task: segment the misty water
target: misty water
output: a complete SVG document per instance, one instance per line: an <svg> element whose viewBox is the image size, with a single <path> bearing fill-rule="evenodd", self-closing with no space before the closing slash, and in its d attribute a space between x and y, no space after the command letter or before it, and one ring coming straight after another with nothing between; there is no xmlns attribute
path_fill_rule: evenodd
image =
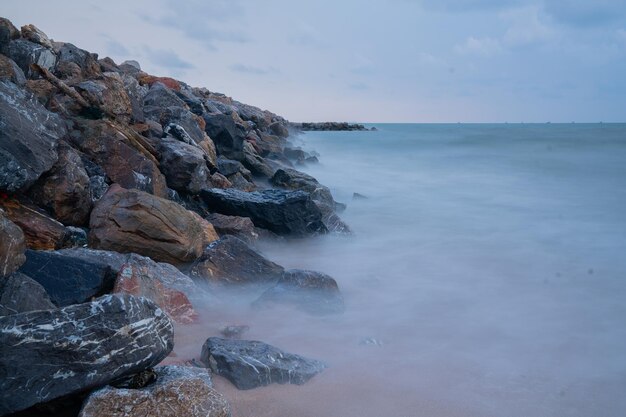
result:
<svg viewBox="0 0 626 417"><path fill-rule="evenodd" d="M262 242L258 247L264 255L286 267L320 270L336 278L346 300L345 314L319 317L284 308L259 311L248 308L246 302L211 307L206 313L210 331L230 322L250 325L246 338L261 340L289 351L325 361L330 367L303 386L273 385L249 391L238 391L218 376L215 383L232 402L235 416L401 416L616 417L626 415L626 125L545 125L378 125L378 132L310 132L302 136L302 147L319 152L321 163L300 168L331 188L336 200L349 205L341 215L355 233L350 237L330 235L292 241ZM355 191L368 199L352 199Z"/></svg>

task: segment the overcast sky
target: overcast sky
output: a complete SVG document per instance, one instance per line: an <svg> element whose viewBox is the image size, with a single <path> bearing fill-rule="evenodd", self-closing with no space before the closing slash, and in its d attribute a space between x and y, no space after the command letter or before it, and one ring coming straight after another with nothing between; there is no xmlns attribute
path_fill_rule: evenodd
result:
<svg viewBox="0 0 626 417"><path fill-rule="evenodd" d="M135 58L149 74L173 76L195 86L203 86L275 112L295 121L340 120L382 122L463 122L626 121L626 0L265 0L167 0L47 1L2 0L1 14L18 26L33 23L56 40L66 41L119 62Z"/></svg>

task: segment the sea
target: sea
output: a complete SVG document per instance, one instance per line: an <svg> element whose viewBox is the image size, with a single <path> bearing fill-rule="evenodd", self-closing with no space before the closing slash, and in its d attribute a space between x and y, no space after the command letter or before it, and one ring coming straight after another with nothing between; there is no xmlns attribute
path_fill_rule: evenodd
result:
<svg viewBox="0 0 626 417"><path fill-rule="evenodd" d="M330 188L336 200L348 206L339 216L352 228L353 235L325 235L304 239L259 242L258 251L284 267L319 270L337 279L347 308L341 315L315 316L289 309L259 311L242 306L212 312L215 326L239 322L251 326L247 338L261 340L289 351L325 361L329 368L304 385L273 385L248 391L238 391L224 379L215 376L215 384L233 404L233 416L368 417L626 417L626 124L576 124L375 124L377 131L339 132L306 132L293 141L305 150L317 152L320 163L297 167Z"/></svg>

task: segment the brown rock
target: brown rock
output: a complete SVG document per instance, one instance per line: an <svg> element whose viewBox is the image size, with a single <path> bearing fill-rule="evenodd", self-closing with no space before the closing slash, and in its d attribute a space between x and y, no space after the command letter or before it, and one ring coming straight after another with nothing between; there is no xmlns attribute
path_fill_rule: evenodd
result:
<svg viewBox="0 0 626 417"><path fill-rule="evenodd" d="M86 225L89 219L89 215L92 205L89 192L89 178L78 153L65 142L60 142L58 150L59 159L53 168L39 180L31 190L31 195L36 203L50 211L56 219L67 225L80 226Z"/></svg>
<svg viewBox="0 0 626 417"><path fill-rule="evenodd" d="M259 236L253 223L249 217L230 216L217 213L211 213L206 218L213 226L220 236L227 235L233 235L249 243L257 240Z"/></svg>
<svg viewBox="0 0 626 417"><path fill-rule="evenodd" d="M224 189L233 187L232 183L225 176L218 172L216 172L211 175L211 181L212 185L216 188Z"/></svg>
<svg viewBox="0 0 626 417"><path fill-rule="evenodd" d="M0 208L0 277L6 277L14 272L24 263L26 259L24 254L26 250L25 238L21 229L11 221L5 217L4 213Z"/></svg>
<svg viewBox="0 0 626 417"><path fill-rule="evenodd" d="M159 77L143 73L137 77L140 84L145 85L152 86L154 83L159 82L166 86L168 88L176 91L180 91L181 87L180 82L172 78L168 77Z"/></svg>
<svg viewBox="0 0 626 417"><path fill-rule="evenodd" d="M46 105L57 91L56 87L55 87L48 81L44 79L30 80L30 79L26 81L26 88L32 92L36 96L38 100L41 104Z"/></svg>
<svg viewBox="0 0 626 417"><path fill-rule="evenodd" d="M148 416L171 417L231 417L230 406L224 397L212 388L212 382L207 369L171 365L158 367L154 369L157 376L156 382L143 388L137 389L116 388L108 386L92 393L85 401L79 417L131 417Z"/></svg>
<svg viewBox="0 0 626 417"><path fill-rule="evenodd" d="M47 48L52 48L52 43L46 34L42 31L33 25L29 24L21 27L21 33L22 37L30 41L41 45Z"/></svg>
<svg viewBox="0 0 626 417"><path fill-rule="evenodd" d="M23 204L16 200L0 200L0 206L5 209L6 217L22 229L28 248L38 250L45 250L60 249L63 245L66 235L66 231L63 225L42 212L31 206Z"/></svg>
<svg viewBox="0 0 626 417"><path fill-rule="evenodd" d="M130 99L125 89L123 80L119 74L114 72L104 73L102 79L84 81L75 86L90 103L95 104L105 113L125 123L129 123L132 113L132 108Z"/></svg>
<svg viewBox="0 0 626 417"><path fill-rule="evenodd" d="M20 34L19 30L13 25L11 21L5 18L0 17L0 53L6 54L6 50L10 41L19 38Z"/></svg>
<svg viewBox="0 0 626 417"><path fill-rule="evenodd" d="M89 241L96 248L126 253L133 252L150 257L154 260L173 263L193 261L201 255L206 244L219 238L211 226L207 221L201 222L198 216L174 202L135 190L127 190L114 183L97 203L91 215Z"/></svg>

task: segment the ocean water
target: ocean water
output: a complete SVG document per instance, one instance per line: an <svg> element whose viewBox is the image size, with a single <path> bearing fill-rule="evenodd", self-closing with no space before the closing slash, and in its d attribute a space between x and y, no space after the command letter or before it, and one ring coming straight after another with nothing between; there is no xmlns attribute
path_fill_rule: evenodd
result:
<svg viewBox="0 0 626 417"><path fill-rule="evenodd" d="M321 163L300 168L331 188L336 200L349 205L341 215L355 233L350 237L331 235L302 240L260 243L261 253L284 266L320 270L336 278L346 300L345 315L316 317L289 310L255 311L244 307L208 312L214 324L240 322L252 326L247 337L262 340L287 350L326 361L330 367L303 386L274 385L250 391L238 391L218 376L215 383L233 403L235 416L370 416L617 417L626 416L626 125L609 124L473 125L408 125L382 124L377 132L309 132L297 140L305 149L318 151ZM368 198L352 200L355 192Z"/></svg>

